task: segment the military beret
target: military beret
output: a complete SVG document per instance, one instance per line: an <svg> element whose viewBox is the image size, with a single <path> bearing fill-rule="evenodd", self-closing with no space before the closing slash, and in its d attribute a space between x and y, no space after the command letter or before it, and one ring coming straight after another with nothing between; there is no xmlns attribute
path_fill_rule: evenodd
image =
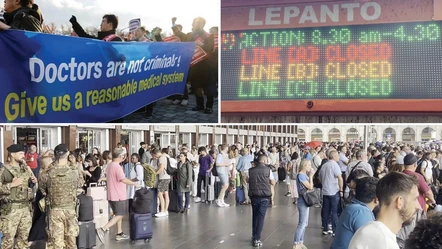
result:
<svg viewBox="0 0 442 249"><path fill-rule="evenodd" d="M18 144L14 144L10 146L7 149L8 152L11 153L24 152L25 150L23 146Z"/></svg>

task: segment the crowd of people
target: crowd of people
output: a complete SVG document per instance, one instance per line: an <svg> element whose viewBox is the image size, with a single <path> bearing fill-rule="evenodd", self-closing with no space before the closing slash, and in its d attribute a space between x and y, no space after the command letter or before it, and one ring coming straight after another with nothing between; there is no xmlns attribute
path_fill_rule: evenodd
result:
<svg viewBox="0 0 442 249"><path fill-rule="evenodd" d="M17 144L8 147L8 159L0 169L0 195L1 201L0 230L3 234L2 249L13 248L14 243L20 248L28 248L33 241L47 240L47 248L74 248L78 231L75 199L94 184L106 185L111 217L108 223L100 224L96 230L98 238L105 244L104 236L115 224L117 229L116 241L128 239L122 228L122 218L130 211L136 190L147 187L155 192L155 207L152 212L156 218L167 218L170 212L185 213L189 210L191 202L213 201L220 208L228 207L226 196L233 193L245 195L238 204L252 206L252 246L262 247L261 235L264 225L266 210L275 203L275 187L277 183L287 185L287 198L293 198L293 204L297 206L299 219L293 242L293 249L306 248L304 235L309 219L309 209L314 206L321 209L322 231L323 236L334 236L330 249L347 248L355 249L364 248L441 248L442 242L439 238L440 226L441 197L439 198L441 154L437 144L419 147L397 144L379 143L370 145L366 150L357 143L319 143L312 147L305 143L283 144L279 143L260 146L256 143L244 146L240 143L197 147L184 144L176 149L142 142L137 153L130 152L120 142L113 151L101 151L94 147L90 153L80 148L70 151L64 143L52 149L37 153L37 148L33 145L28 148ZM153 166L156 182L152 188L146 186L143 164ZM215 178L213 197L209 195L207 176ZM42 199L49 200L50 213L40 207ZM71 174L70 181L58 180ZM307 197L307 193L313 193L313 200ZM32 205L33 217L29 212Z"/></svg>
<svg viewBox="0 0 442 249"><path fill-rule="evenodd" d="M168 41L181 42L195 42L196 46L201 48L205 53L198 62L191 66L186 83L190 84L190 92L186 84L182 94L167 97L165 103L170 104L188 106L189 94L195 94L196 100L196 107L192 108L193 111L200 111L206 114L213 114L213 109L214 101L218 94L218 27L211 27L208 33L204 30L207 21L201 17L195 18L192 24L192 31L188 33L183 33L183 25L176 23L177 17L172 17L171 30L173 34L170 38L161 36L162 29L156 26L151 32L142 26L137 29L125 37L121 37L117 35L117 30L119 26L119 21L117 16L113 14L105 14L101 21L100 30L97 35L88 34L79 23L76 17L72 16L69 20L72 26L74 36L86 38L102 40L108 42L164 42ZM0 31L11 29L25 30L35 32L43 32L44 28L43 23L44 21L42 12L34 0L6 0L4 10L4 20L0 20ZM146 118L151 118L153 114L153 109L157 102L153 102L135 112L144 113ZM114 123L124 123L124 117L110 121ZM204 94L206 97L206 102L204 102Z"/></svg>

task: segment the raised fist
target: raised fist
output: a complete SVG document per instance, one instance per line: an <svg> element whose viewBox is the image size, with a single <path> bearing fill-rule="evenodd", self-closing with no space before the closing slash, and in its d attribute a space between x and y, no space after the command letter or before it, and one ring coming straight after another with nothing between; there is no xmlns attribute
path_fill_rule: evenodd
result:
<svg viewBox="0 0 442 249"><path fill-rule="evenodd" d="M76 17L73 15L72 16L69 21L72 23L76 23L77 21Z"/></svg>

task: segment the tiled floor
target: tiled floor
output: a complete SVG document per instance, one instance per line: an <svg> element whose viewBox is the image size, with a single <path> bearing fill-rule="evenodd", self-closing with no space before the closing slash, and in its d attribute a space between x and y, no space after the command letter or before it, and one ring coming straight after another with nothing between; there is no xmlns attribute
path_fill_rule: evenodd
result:
<svg viewBox="0 0 442 249"><path fill-rule="evenodd" d="M251 206L235 206L234 194L231 194L227 202L234 205L227 208L219 208L214 205L192 203L189 212L185 214L170 213L169 218L154 218L153 223L154 236L150 244L145 244L141 241L131 246L129 241L115 242L115 230L111 230L110 234L106 239L106 245L98 245L97 248L108 249L139 248L166 249L186 249L207 248L232 249L253 248L250 243L251 235ZM278 204L267 211L266 219L262 237L264 245L262 249L276 248L281 249L291 249L293 245L293 239L298 219L298 213L290 198L283 196L286 192L286 185L282 183L277 185L278 195L274 201ZM305 244L310 249L322 249L329 248L332 236L321 236L320 213L320 208L311 208L309 224L305 237ZM124 231L128 232L128 223L124 222Z"/></svg>

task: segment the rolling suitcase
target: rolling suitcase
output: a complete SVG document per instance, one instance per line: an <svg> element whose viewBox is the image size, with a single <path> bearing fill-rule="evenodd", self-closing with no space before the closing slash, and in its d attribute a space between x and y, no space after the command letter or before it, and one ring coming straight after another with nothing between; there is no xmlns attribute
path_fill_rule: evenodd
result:
<svg viewBox="0 0 442 249"><path fill-rule="evenodd" d="M152 224L151 225L152 220L152 216L150 213L146 214L138 214L134 213L130 215L130 236L131 244L133 244L138 240L144 240L145 243L150 241L152 239L153 235Z"/></svg>
<svg viewBox="0 0 442 249"><path fill-rule="evenodd" d="M236 190L236 202L237 204L241 204L241 203L245 202L245 195L244 188L242 187L237 187Z"/></svg>
<svg viewBox="0 0 442 249"><path fill-rule="evenodd" d="M79 222L79 235L77 238L77 245L78 249L88 249L92 248L96 246L96 232L95 234L96 227L94 222L92 221L89 221L85 222Z"/></svg>
<svg viewBox="0 0 442 249"><path fill-rule="evenodd" d="M207 172L205 178L204 195L202 195L202 202L207 202L205 203L211 204L215 199L215 193L214 188L215 176L214 178L211 172Z"/></svg>
<svg viewBox="0 0 442 249"><path fill-rule="evenodd" d="M78 221L85 222L94 220L94 202L92 197L91 196L83 195L83 194L78 196L79 207L78 212Z"/></svg>
<svg viewBox="0 0 442 249"><path fill-rule="evenodd" d="M150 190L152 193L152 204L151 213L153 217L156 213L157 215L158 209L158 189L156 188L151 188Z"/></svg>
<svg viewBox="0 0 442 249"><path fill-rule="evenodd" d="M170 203L169 204L168 211L170 212L174 212L179 213L181 211L180 208L178 197L178 194L176 189L173 189L168 191Z"/></svg>
<svg viewBox="0 0 442 249"><path fill-rule="evenodd" d="M91 183L89 187L87 189L87 196L91 196L95 202L96 199L97 200L107 200L107 191L105 186L99 185L96 183Z"/></svg>
<svg viewBox="0 0 442 249"><path fill-rule="evenodd" d="M278 170L278 178L279 182L284 182L282 181L286 180L286 172L284 167L279 167Z"/></svg>
<svg viewBox="0 0 442 249"><path fill-rule="evenodd" d="M96 224L98 227L102 227L104 226L108 223L109 219L109 205L107 200L94 200L93 203L93 219Z"/></svg>

